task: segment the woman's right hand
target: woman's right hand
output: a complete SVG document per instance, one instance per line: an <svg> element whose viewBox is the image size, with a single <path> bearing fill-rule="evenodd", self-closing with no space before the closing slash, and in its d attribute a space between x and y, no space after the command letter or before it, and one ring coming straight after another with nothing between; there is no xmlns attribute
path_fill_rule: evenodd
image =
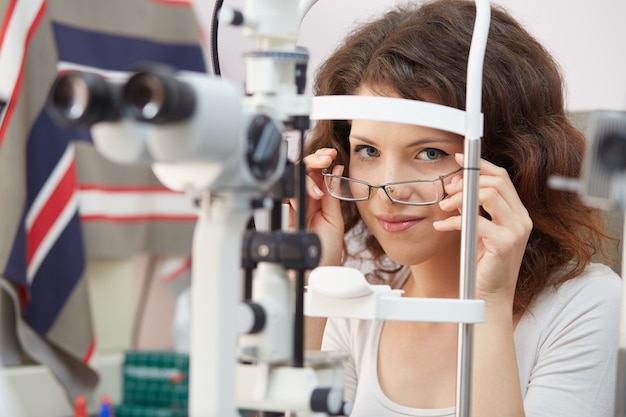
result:
<svg viewBox="0 0 626 417"><path fill-rule="evenodd" d="M306 229L317 234L321 242L322 252L320 266L332 266L341 264L343 249L344 225L339 200L329 195L326 189L322 173L322 169L330 167L338 152L331 148L322 148L304 158L307 173L306 184L306 192L307 198L305 222ZM291 226L295 225L297 201L290 199L290 220ZM332 173L340 176L343 171L343 166L334 166Z"/></svg>

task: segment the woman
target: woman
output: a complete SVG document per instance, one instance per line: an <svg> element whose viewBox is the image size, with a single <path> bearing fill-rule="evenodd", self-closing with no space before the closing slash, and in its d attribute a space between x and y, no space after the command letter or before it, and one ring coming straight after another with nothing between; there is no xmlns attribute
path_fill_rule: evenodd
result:
<svg viewBox="0 0 626 417"><path fill-rule="evenodd" d="M603 247L603 227L599 213L583 205L577 196L547 188L550 175L579 177L585 138L566 119L559 68L544 48L504 11L493 6L484 67L482 110L485 116L478 198L482 213L478 225L476 297L485 301L485 322L475 326L472 397L472 416L551 416L612 417L615 385L620 278L605 265L591 263L591 257ZM376 267L369 279L386 281L409 297L458 297L463 169L463 138L451 133L418 126L362 120L317 122L307 143L307 226L321 237L323 252L321 265L341 265L355 255L343 241L347 232L351 242L363 243ZM467 61L475 14L475 3L458 0L439 0L416 7L401 7L354 31L318 70L315 89L317 95L389 96L426 101L464 109ZM457 333L456 324L328 319L321 348L347 352L345 398L354 403L353 416L454 416Z"/></svg>

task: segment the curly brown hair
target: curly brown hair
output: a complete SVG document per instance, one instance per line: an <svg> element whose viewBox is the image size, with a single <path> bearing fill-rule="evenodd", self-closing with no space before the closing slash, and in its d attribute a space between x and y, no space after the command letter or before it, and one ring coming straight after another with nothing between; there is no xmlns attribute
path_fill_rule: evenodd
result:
<svg viewBox="0 0 626 417"><path fill-rule="evenodd" d="M604 225L601 212L584 205L575 194L555 190L548 187L548 178L553 175L579 177L585 146L585 136L571 124L565 112L562 77L558 65L545 48L502 8L492 6L491 21L483 69L482 110L485 116L484 133L482 140L483 157L507 170L534 224L521 266L515 295L514 312L525 311L532 298L549 283L561 283L580 274L598 251L604 252ZM437 0L416 7L400 6L351 33L317 71L314 95L351 95L363 84L382 93L391 90L408 99L422 100L426 97L438 97L438 103L461 109L465 108L467 62L476 11L475 2L460 0ZM349 169L349 121L318 121L307 140L305 155L321 148L329 147L338 149L337 163ZM355 204L341 201L347 232L359 223L360 217ZM385 256L376 239L365 231L367 246L377 261Z"/></svg>

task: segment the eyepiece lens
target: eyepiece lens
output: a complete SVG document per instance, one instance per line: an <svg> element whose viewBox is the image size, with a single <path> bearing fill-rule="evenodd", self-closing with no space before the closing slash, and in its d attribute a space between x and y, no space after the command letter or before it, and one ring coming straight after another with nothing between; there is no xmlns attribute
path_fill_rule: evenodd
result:
<svg viewBox="0 0 626 417"><path fill-rule="evenodd" d="M132 83L129 83L127 96L129 100L136 109L140 111L142 117L149 120L157 116L163 105L165 95L163 86L159 79L153 75L148 73L144 73L135 77Z"/></svg>
<svg viewBox="0 0 626 417"><path fill-rule="evenodd" d="M55 107L69 120L77 120L83 116L89 104L90 96L89 88L84 79L79 76L72 75L68 75L60 79L54 92L52 100Z"/></svg>

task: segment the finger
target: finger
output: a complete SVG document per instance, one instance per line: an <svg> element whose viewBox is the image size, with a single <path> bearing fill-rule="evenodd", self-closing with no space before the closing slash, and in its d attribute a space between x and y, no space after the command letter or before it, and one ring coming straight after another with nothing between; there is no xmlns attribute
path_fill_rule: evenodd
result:
<svg viewBox="0 0 626 417"><path fill-rule="evenodd" d="M483 186L483 177L492 177L499 178L501 182L484 183L485 186L495 186L505 199L512 206L515 204L521 204L521 201L508 173L505 169L482 158L479 165L481 181L481 186ZM459 153L455 154L456 161L461 164L463 163L464 155Z"/></svg>
<svg viewBox="0 0 626 417"><path fill-rule="evenodd" d="M521 200L515 188L507 171L503 168L481 158L480 163L480 188L493 187L500 193L507 203L512 208L516 207L522 204ZM452 194L462 191L462 183L451 181L446 187L447 194ZM463 154L454 154L458 163L463 160Z"/></svg>
<svg viewBox="0 0 626 417"><path fill-rule="evenodd" d="M343 174L344 170L344 165L338 165L334 167L333 168L331 172L334 176L335 175L341 176Z"/></svg>
<svg viewBox="0 0 626 417"><path fill-rule="evenodd" d="M341 216L340 200L331 196L326 187L324 187L324 191L325 195L321 202L322 204L322 211L325 215L328 214L329 218L337 218ZM344 170L344 165L338 165L333 168L331 174L339 176L343 174Z"/></svg>
<svg viewBox="0 0 626 417"><path fill-rule="evenodd" d="M483 217L478 217L477 222L478 238L480 243L492 254L523 253L527 241L528 235L527 230L517 227L511 227L499 225ZM441 232L452 231L460 231L462 227L462 216L453 216L433 223L434 229Z"/></svg>
<svg viewBox="0 0 626 417"><path fill-rule="evenodd" d="M324 188L326 188L321 184L320 184L314 179L307 175L305 183L307 194L310 198L317 200L321 199L325 194ZM323 178L322 181L323 183Z"/></svg>
<svg viewBox="0 0 626 417"><path fill-rule="evenodd" d="M326 178L322 175L318 176L311 173L308 174L309 179L311 179L314 184L310 186L318 199L327 194L329 194L328 189L326 185ZM338 165L332 168L331 174L339 176L343 173L344 169L344 165Z"/></svg>
<svg viewBox="0 0 626 417"><path fill-rule="evenodd" d="M482 210L487 213L490 220L497 224L510 227L515 228L519 225L520 215L521 215L519 210L509 205L498 191L494 188L489 187L479 190L479 199Z"/></svg>
<svg viewBox="0 0 626 417"><path fill-rule="evenodd" d="M482 243L500 252L505 252L516 245L516 242L520 241L521 237L525 236L520 229L500 225L483 217L478 217L477 222L478 237ZM462 216L458 216L452 216L439 221L433 222L434 229L441 232L452 231L461 231L463 222Z"/></svg>
<svg viewBox="0 0 626 417"><path fill-rule="evenodd" d="M306 215L308 224L312 217L318 213L329 222L342 221L342 216L339 200L331 196L328 192L324 183L323 176L318 176L313 173L308 173L305 183L307 194ZM294 218L297 211L298 203L296 199L290 199L289 202L291 208L290 212ZM335 175L342 175L344 168L343 164L333 167L332 173ZM318 184L319 180L323 184Z"/></svg>
<svg viewBox="0 0 626 417"><path fill-rule="evenodd" d="M337 150L333 148L323 148L318 150L314 153L307 156L303 160L305 164L308 172L309 171L327 168L330 166L337 155Z"/></svg>
<svg viewBox="0 0 626 417"><path fill-rule="evenodd" d="M485 183L485 187L481 186L479 193L479 200L482 207L491 217L494 222L501 224L518 225L523 226L529 216L527 209L524 206L512 185L502 184L502 178L485 178L481 183Z"/></svg>
<svg viewBox="0 0 626 417"><path fill-rule="evenodd" d="M492 221L504 225L514 225L524 221L528 213L518 197L512 202L507 201L503 196L506 192L499 183L502 182L498 179L481 176L478 194L478 205L488 214ZM440 208L444 211L450 212L455 210L462 211L463 199L462 184L458 184L447 186L448 197L439 203Z"/></svg>
<svg viewBox="0 0 626 417"><path fill-rule="evenodd" d="M499 247L507 247L507 242L512 243L526 240L532 229L532 221L526 209L517 197L516 203L512 204L505 199L500 191L502 179L497 177L480 176L480 188L478 194L478 203L484 211L490 214L488 218L482 216L478 217L479 235L487 242L496 242L500 239ZM440 207L445 211L461 210L462 204L462 193L458 192L440 203ZM440 231L461 230L461 222L462 216L453 216L433 226Z"/></svg>
<svg viewBox="0 0 626 417"><path fill-rule="evenodd" d="M303 161L306 167L307 175L306 189L308 195L315 199L320 199L324 194L324 187L321 169L328 168L336 156L337 152L334 148L323 148L307 156Z"/></svg>
<svg viewBox="0 0 626 417"><path fill-rule="evenodd" d="M319 202L316 201L324 197L324 193L325 194L315 181L307 175L305 181L305 185L307 200L307 205L306 209L307 217L309 216L309 213L313 212L319 208L313 207L315 206L319 207ZM294 218L299 208L299 202L297 198L293 197L288 199L288 202L290 210L290 217Z"/></svg>
<svg viewBox="0 0 626 417"><path fill-rule="evenodd" d="M305 186L307 198L315 200L319 200L323 197L325 193L315 180L307 175L305 182ZM288 199L291 210L297 211L298 203L296 197Z"/></svg>
<svg viewBox="0 0 626 417"><path fill-rule="evenodd" d="M460 231L462 228L462 215L456 215L444 219L433 222L433 226L436 230L444 232L445 231Z"/></svg>

